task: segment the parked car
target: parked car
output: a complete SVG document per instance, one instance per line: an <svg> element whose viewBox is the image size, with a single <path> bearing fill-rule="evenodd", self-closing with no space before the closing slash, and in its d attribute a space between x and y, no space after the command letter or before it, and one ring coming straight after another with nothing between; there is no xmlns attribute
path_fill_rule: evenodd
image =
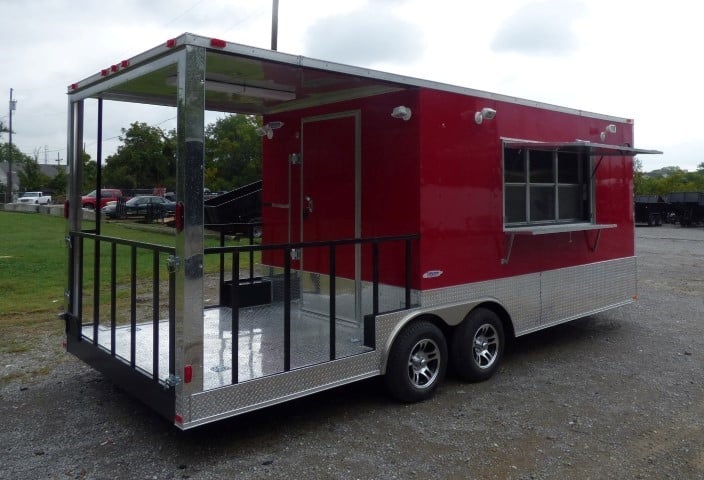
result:
<svg viewBox="0 0 704 480"><path fill-rule="evenodd" d="M35 191L33 192L26 192L18 199L18 203L26 204L49 205L53 203L51 195L46 195L42 192Z"/></svg>
<svg viewBox="0 0 704 480"><path fill-rule="evenodd" d="M118 200L109 202L100 210L107 218L117 218L122 215L127 216L145 216L152 215L162 217L170 215L175 213L176 203L168 200L162 197L157 196L145 195L131 198L124 203L124 212L119 212Z"/></svg>
<svg viewBox="0 0 704 480"><path fill-rule="evenodd" d="M123 198L123 194L121 190L117 189L101 189L100 210L110 202ZM95 190L82 197L81 203L83 208L91 209L92 210L96 208L97 200L97 191Z"/></svg>

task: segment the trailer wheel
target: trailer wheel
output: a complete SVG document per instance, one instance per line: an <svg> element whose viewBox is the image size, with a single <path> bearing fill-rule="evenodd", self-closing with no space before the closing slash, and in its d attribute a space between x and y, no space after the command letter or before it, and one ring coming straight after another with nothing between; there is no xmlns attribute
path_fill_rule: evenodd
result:
<svg viewBox="0 0 704 480"><path fill-rule="evenodd" d="M447 345L444 335L438 327L427 321L417 321L404 328L393 343L390 351L385 379L387 387L394 397L403 402L417 402L430 398L444 378L447 365Z"/></svg>
<svg viewBox="0 0 704 480"><path fill-rule="evenodd" d="M483 308L477 308L471 312L456 329L452 340L451 351L453 364L457 374L464 380L472 382L477 382L486 380L494 374L498 367L503 354L504 346L504 335L503 326L497 314L490 310Z"/></svg>

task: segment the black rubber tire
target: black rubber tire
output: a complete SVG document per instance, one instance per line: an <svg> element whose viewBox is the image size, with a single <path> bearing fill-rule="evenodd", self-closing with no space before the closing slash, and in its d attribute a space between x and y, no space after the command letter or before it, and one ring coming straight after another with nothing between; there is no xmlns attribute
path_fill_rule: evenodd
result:
<svg viewBox="0 0 704 480"><path fill-rule="evenodd" d="M486 308L476 308L470 312L459 326L455 330L452 340L451 353L454 370L461 379L471 382L477 382L487 380L496 372L503 356L505 341L503 325L497 314Z"/></svg>
<svg viewBox="0 0 704 480"><path fill-rule="evenodd" d="M444 378L447 367L448 359L447 342L441 330L437 326L427 321L421 320L412 323L402 329L392 345L388 359L385 377L385 383L391 395L400 401L408 403L423 401L432 396Z"/></svg>

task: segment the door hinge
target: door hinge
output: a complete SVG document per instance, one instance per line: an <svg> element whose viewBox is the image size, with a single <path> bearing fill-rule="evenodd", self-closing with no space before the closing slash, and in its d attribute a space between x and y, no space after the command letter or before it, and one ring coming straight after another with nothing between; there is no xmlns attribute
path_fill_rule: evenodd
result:
<svg viewBox="0 0 704 480"><path fill-rule="evenodd" d="M167 259L167 268L170 273L174 273L181 265L181 261L179 257L174 255L170 255Z"/></svg>
<svg viewBox="0 0 704 480"><path fill-rule="evenodd" d="M301 154L299 153L290 153L288 159L289 157L289 162L293 165L302 165L303 160Z"/></svg>
<svg viewBox="0 0 704 480"><path fill-rule="evenodd" d="M291 260L300 260L300 258L301 254L300 249L294 248L292 250L291 248L290 256Z"/></svg>
<svg viewBox="0 0 704 480"><path fill-rule="evenodd" d="M174 387L182 383L182 378L177 375L171 374L165 381L167 387Z"/></svg>
<svg viewBox="0 0 704 480"><path fill-rule="evenodd" d="M72 241L70 236L68 235L64 238L67 248L72 248Z"/></svg>

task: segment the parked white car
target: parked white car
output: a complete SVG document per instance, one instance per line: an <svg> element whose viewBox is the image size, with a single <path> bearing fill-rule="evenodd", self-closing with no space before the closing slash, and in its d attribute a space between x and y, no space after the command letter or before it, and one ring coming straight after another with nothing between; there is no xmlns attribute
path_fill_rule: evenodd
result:
<svg viewBox="0 0 704 480"><path fill-rule="evenodd" d="M51 195L44 195L43 192L38 192L26 192L18 199L18 203L26 204L49 205L53 203Z"/></svg>

